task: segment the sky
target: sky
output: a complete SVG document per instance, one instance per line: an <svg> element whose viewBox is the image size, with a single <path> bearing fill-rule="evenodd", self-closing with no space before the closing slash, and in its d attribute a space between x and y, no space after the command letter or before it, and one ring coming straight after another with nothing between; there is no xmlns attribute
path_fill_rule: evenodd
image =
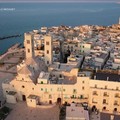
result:
<svg viewBox="0 0 120 120"><path fill-rule="evenodd" d="M120 0L0 0L0 2L120 2Z"/></svg>

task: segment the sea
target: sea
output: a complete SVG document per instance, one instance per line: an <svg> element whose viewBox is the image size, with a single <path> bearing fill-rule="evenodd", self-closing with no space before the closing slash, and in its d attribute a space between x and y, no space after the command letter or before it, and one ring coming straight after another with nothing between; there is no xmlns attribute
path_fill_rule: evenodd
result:
<svg viewBox="0 0 120 120"><path fill-rule="evenodd" d="M22 37L0 40L0 54L2 54L7 51L7 49L17 42L22 43L23 43L24 38L23 34L34 29L39 29L43 26L47 26L47 27L63 25L72 26L72 27L82 25L97 25L110 26L110 25L118 23L118 22L120 15L120 4L116 3L76 3L72 2L72 3L67 2L61 3L33 3L35 2L29 3L15 3L11 2L13 3L0 3L0 37L9 36L11 35L22 34Z"/></svg>

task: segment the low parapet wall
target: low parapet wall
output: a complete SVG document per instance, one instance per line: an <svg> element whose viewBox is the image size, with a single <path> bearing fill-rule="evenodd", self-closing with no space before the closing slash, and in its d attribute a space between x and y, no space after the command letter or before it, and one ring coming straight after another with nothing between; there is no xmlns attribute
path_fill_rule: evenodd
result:
<svg viewBox="0 0 120 120"><path fill-rule="evenodd" d="M41 105L36 105L37 108L52 108L58 105L54 104L43 104Z"/></svg>

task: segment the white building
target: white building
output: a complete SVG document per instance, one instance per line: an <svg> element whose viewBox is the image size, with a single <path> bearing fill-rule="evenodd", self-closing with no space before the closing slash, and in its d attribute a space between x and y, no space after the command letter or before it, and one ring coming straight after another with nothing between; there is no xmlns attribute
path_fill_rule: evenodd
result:
<svg viewBox="0 0 120 120"><path fill-rule="evenodd" d="M112 70L112 72L98 71L98 72L94 74L93 72L88 71L84 71L78 72L78 68L83 59L83 56L70 56L68 59L68 63L53 63L52 58L53 58L52 43L52 39L51 35L45 36L45 53L44 57L45 61L41 59L42 58L38 56L34 56L34 48L33 50L34 43L32 38L32 34L28 33L29 34L25 34L26 59L22 63L17 66L17 74L14 79L10 82L6 80L2 85L4 97L5 97L7 102L11 103L15 103L21 101L26 101L28 106L36 107L38 105L42 102L43 103L51 103L59 102L58 99L63 103L65 102L72 103L73 101L77 103L84 103L84 102L88 103L89 107L91 107L91 109L94 105L99 111L104 112L120 114L120 80L120 75L117 70L114 74ZM46 65L48 66L48 71L47 69Z"/></svg>

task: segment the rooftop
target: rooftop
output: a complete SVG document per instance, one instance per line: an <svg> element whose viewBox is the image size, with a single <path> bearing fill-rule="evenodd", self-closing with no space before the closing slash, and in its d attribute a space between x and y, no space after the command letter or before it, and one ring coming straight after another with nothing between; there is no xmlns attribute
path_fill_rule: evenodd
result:
<svg viewBox="0 0 120 120"><path fill-rule="evenodd" d="M102 80L111 81L120 82L120 75L116 73L108 73L102 72L98 72L94 74L94 76L92 76L92 78L93 80L95 76L96 81L97 80Z"/></svg>
<svg viewBox="0 0 120 120"><path fill-rule="evenodd" d="M116 115L105 113L100 113L100 120L110 120L112 117L113 119L112 120L120 120L120 115Z"/></svg>
<svg viewBox="0 0 120 120"><path fill-rule="evenodd" d="M80 119L84 119L89 120L88 112L86 109L85 111L83 107L69 106L67 106L66 111L66 118L71 119L77 119L75 120L82 118Z"/></svg>

